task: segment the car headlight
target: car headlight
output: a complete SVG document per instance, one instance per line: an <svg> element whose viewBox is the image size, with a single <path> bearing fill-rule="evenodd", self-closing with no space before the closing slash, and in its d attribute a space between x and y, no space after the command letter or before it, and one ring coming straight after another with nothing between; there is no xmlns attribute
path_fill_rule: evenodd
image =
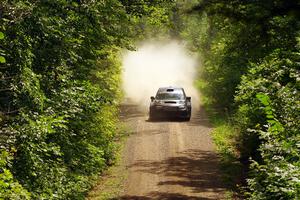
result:
<svg viewBox="0 0 300 200"><path fill-rule="evenodd" d="M155 103L157 105L161 105L163 102L159 100L156 100Z"/></svg>
<svg viewBox="0 0 300 200"><path fill-rule="evenodd" d="M186 109L186 106L185 105L181 105L177 108L182 109Z"/></svg>
<svg viewBox="0 0 300 200"><path fill-rule="evenodd" d="M185 101L179 101L179 104L185 104Z"/></svg>

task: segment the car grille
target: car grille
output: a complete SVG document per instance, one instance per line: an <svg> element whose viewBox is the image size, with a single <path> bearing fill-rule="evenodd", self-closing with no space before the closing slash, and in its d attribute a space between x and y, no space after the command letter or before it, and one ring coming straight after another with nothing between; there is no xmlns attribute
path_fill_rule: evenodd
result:
<svg viewBox="0 0 300 200"><path fill-rule="evenodd" d="M170 104L176 104L176 101L166 101L163 103Z"/></svg>

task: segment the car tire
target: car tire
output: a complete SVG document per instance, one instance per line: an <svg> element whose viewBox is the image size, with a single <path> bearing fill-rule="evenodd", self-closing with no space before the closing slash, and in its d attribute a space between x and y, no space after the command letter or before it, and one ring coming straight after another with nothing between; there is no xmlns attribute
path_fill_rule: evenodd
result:
<svg viewBox="0 0 300 200"><path fill-rule="evenodd" d="M187 117L185 117L185 121L190 121L191 115L191 111L189 112L188 113Z"/></svg>
<svg viewBox="0 0 300 200"><path fill-rule="evenodd" d="M149 115L149 120L152 121L156 119L154 118L156 118L154 113L152 113L154 112L150 110Z"/></svg>
<svg viewBox="0 0 300 200"><path fill-rule="evenodd" d="M187 117L183 119L186 121L190 121L190 116Z"/></svg>

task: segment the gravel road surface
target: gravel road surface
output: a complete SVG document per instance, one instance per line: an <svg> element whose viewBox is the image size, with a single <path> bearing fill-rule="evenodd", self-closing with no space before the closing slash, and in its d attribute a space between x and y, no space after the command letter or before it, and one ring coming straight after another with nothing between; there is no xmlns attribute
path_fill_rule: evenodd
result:
<svg viewBox="0 0 300 200"><path fill-rule="evenodd" d="M152 199L173 200L182 199L201 200L224 199L225 188L221 181L218 163L218 158L215 152L210 133L212 129L204 112L203 109L194 110L191 121L187 122L176 120L171 120L149 121L147 113L140 111L134 104L126 104L122 106L122 120L125 121L133 132L127 141L124 152L124 161L128 172L128 176L125 185L125 190L119 199L130 200L136 199L145 200Z"/></svg>

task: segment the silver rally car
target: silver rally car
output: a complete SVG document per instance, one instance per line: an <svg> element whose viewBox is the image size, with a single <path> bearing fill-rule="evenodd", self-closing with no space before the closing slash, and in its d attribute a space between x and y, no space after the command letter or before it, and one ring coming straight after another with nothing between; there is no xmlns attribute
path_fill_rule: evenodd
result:
<svg viewBox="0 0 300 200"><path fill-rule="evenodd" d="M181 118L185 120L189 121L191 116L191 97L187 97L183 88L177 87L161 87L163 88L159 88L157 92L155 97L151 96L150 110L149 115L150 120L157 119L155 118L162 117L174 117Z"/></svg>

